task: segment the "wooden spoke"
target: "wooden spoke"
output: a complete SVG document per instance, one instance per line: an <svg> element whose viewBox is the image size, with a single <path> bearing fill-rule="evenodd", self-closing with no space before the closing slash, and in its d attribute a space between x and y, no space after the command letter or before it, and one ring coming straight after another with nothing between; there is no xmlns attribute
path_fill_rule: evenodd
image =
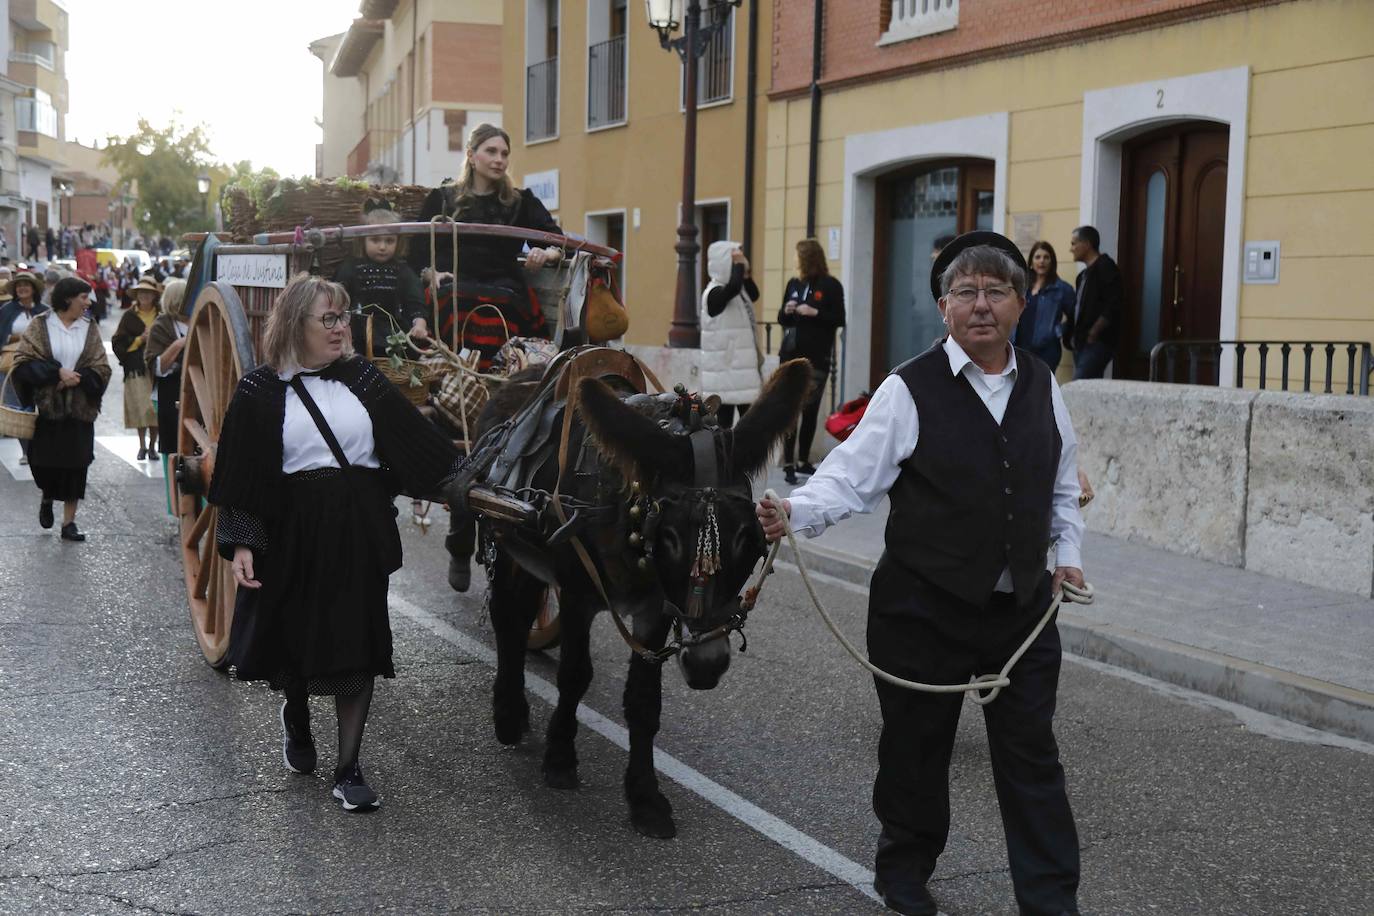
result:
<svg viewBox="0 0 1374 916"><path fill-rule="evenodd" d="M206 454L213 454L216 448L216 442L198 419L188 418L183 418L183 424L195 442Z"/></svg>
<svg viewBox="0 0 1374 916"><path fill-rule="evenodd" d="M192 595L197 598L206 598L208 591L210 576L213 571L213 558L215 547L214 537L203 537L196 550L199 562L195 583ZM216 511L212 508L205 509L205 515L213 515Z"/></svg>
<svg viewBox="0 0 1374 916"><path fill-rule="evenodd" d="M215 515L207 508L200 512L188 532L184 535L183 546L195 549L199 548L201 538L206 534ZM183 500L191 497L182 497Z"/></svg>
<svg viewBox="0 0 1374 916"><path fill-rule="evenodd" d="M185 371L195 395L196 406L199 410L200 416L205 418L207 411L207 406L211 403L209 389L203 372L198 365L191 364L186 366Z"/></svg>

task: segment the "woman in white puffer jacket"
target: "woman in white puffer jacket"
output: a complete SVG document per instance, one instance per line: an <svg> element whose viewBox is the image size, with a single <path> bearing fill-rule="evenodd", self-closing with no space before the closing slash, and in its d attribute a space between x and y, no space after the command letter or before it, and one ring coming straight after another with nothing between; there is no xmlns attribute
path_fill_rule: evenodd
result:
<svg viewBox="0 0 1374 916"><path fill-rule="evenodd" d="M733 425L736 406L741 417L759 394L761 383L762 355L757 343L753 303L759 299L759 290L750 276L749 262L735 241L717 241L710 245L707 254L709 283L703 293L699 317L701 331L700 360L701 394L719 394L722 404L717 415L723 428Z"/></svg>

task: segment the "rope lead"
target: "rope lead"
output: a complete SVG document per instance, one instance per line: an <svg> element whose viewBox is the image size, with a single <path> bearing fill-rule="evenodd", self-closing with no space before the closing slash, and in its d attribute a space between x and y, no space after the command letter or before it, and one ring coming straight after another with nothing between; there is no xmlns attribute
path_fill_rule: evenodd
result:
<svg viewBox="0 0 1374 916"><path fill-rule="evenodd" d="M1010 686L1009 672L1034 642L1064 601L1088 604L1093 603L1094 591L1090 583L1082 590L1068 582L1062 583L1060 594L1055 597L1035 627L998 673L974 676L968 683L943 685L919 682L901 678L879 668L871 662L845 637L820 601L805 565L787 514L781 511L782 500L772 488L765 491L765 497L777 506L787 540L794 552L795 561L811 600L827 627L849 654L870 673L886 682L905 689L935 693L972 693L971 700L978 705L986 705L996 699L1002 689ZM780 540L774 542L757 581L759 585L770 571L781 544Z"/></svg>

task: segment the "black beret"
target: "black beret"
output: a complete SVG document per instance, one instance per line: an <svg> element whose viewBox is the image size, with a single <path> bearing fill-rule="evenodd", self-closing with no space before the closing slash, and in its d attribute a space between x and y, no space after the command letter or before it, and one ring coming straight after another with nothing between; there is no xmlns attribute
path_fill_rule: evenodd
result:
<svg viewBox="0 0 1374 916"><path fill-rule="evenodd" d="M932 266L930 277L930 286L934 299L938 301L941 296L941 278L943 274L959 253L969 248L986 245L997 249L1008 255L1017 266L1028 273L1028 265L1022 253L1010 239L996 232L979 230L966 233L957 237L943 248Z"/></svg>

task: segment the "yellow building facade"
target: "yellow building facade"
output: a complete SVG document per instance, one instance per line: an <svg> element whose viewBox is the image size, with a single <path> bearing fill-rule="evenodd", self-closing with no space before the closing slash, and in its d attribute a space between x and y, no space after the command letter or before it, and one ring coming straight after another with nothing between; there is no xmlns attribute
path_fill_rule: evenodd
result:
<svg viewBox="0 0 1374 916"><path fill-rule="evenodd" d="M1214 339L1374 341L1374 302L1365 290L1374 258L1374 4L1349 0L1304 0L1259 6L1143 29L1124 29L1075 43L957 66L929 67L909 75L855 80L826 89L821 109L817 193L817 236L840 242L839 272L848 292L849 324L842 383L850 393L874 385L893 363L930 343L896 317L905 308L934 309L918 291L929 268L928 248L913 248L901 215L940 214L954 196L978 209L958 221L1006 233L1026 250L1034 239L1049 239L1059 254L1061 277L1073 282L1068 243L1073 227L1089 223L1102 231L1102 250L1122 261L1148 259L1158 225L1149 180L1132 185L1150 139L1176 136L1186 146L1210 137L1222 170L1200 173L1193 194L1195 236L1177 246L1214 244L1217 255L1202 269L1219 296ZM806 228L810 101L795 85L774 93L767 108L763 261L765 303L779 296L790 266L789 251ZM1150 343L1150 320L1169 324L1170 307L1187 314L1165 271L1163 288L1143 290L1157 312L1127 314L1139 347ZM1142 364L1124 365L1118 375L1141 378ZM1233 377L1231 355L1220 364L1223 384ZM1176 266L1183 288L1194 278ZM1254 382L1253 354L1244 373ZM1346 378L1341 352L1336 373ZM942 167L950 187L939 187Z"/></svg>
<svg viewBox="0 0 1374 916"><path fill-rule="evenodd" d="M502 50L505 124L512 141L511 175L519 186L530 186L551 209L565 231L619 248L625 253L623 289L632 319L625 343L648 349L664 346L672 317L677 270L676 240L681 202L684 153L682 68L677 54L663 49L647 23L640 0L591 0L575 3L552 0L505 0ZM700 63L695 216L703 249L714 239L745 240L745 169L749 4L729 12L729 27ZM770 55L769 26L772 0L760 0L758 13L753 246L762 242L764 137ZM687 382L691 367L668 362L668 373Z"/></svg>

